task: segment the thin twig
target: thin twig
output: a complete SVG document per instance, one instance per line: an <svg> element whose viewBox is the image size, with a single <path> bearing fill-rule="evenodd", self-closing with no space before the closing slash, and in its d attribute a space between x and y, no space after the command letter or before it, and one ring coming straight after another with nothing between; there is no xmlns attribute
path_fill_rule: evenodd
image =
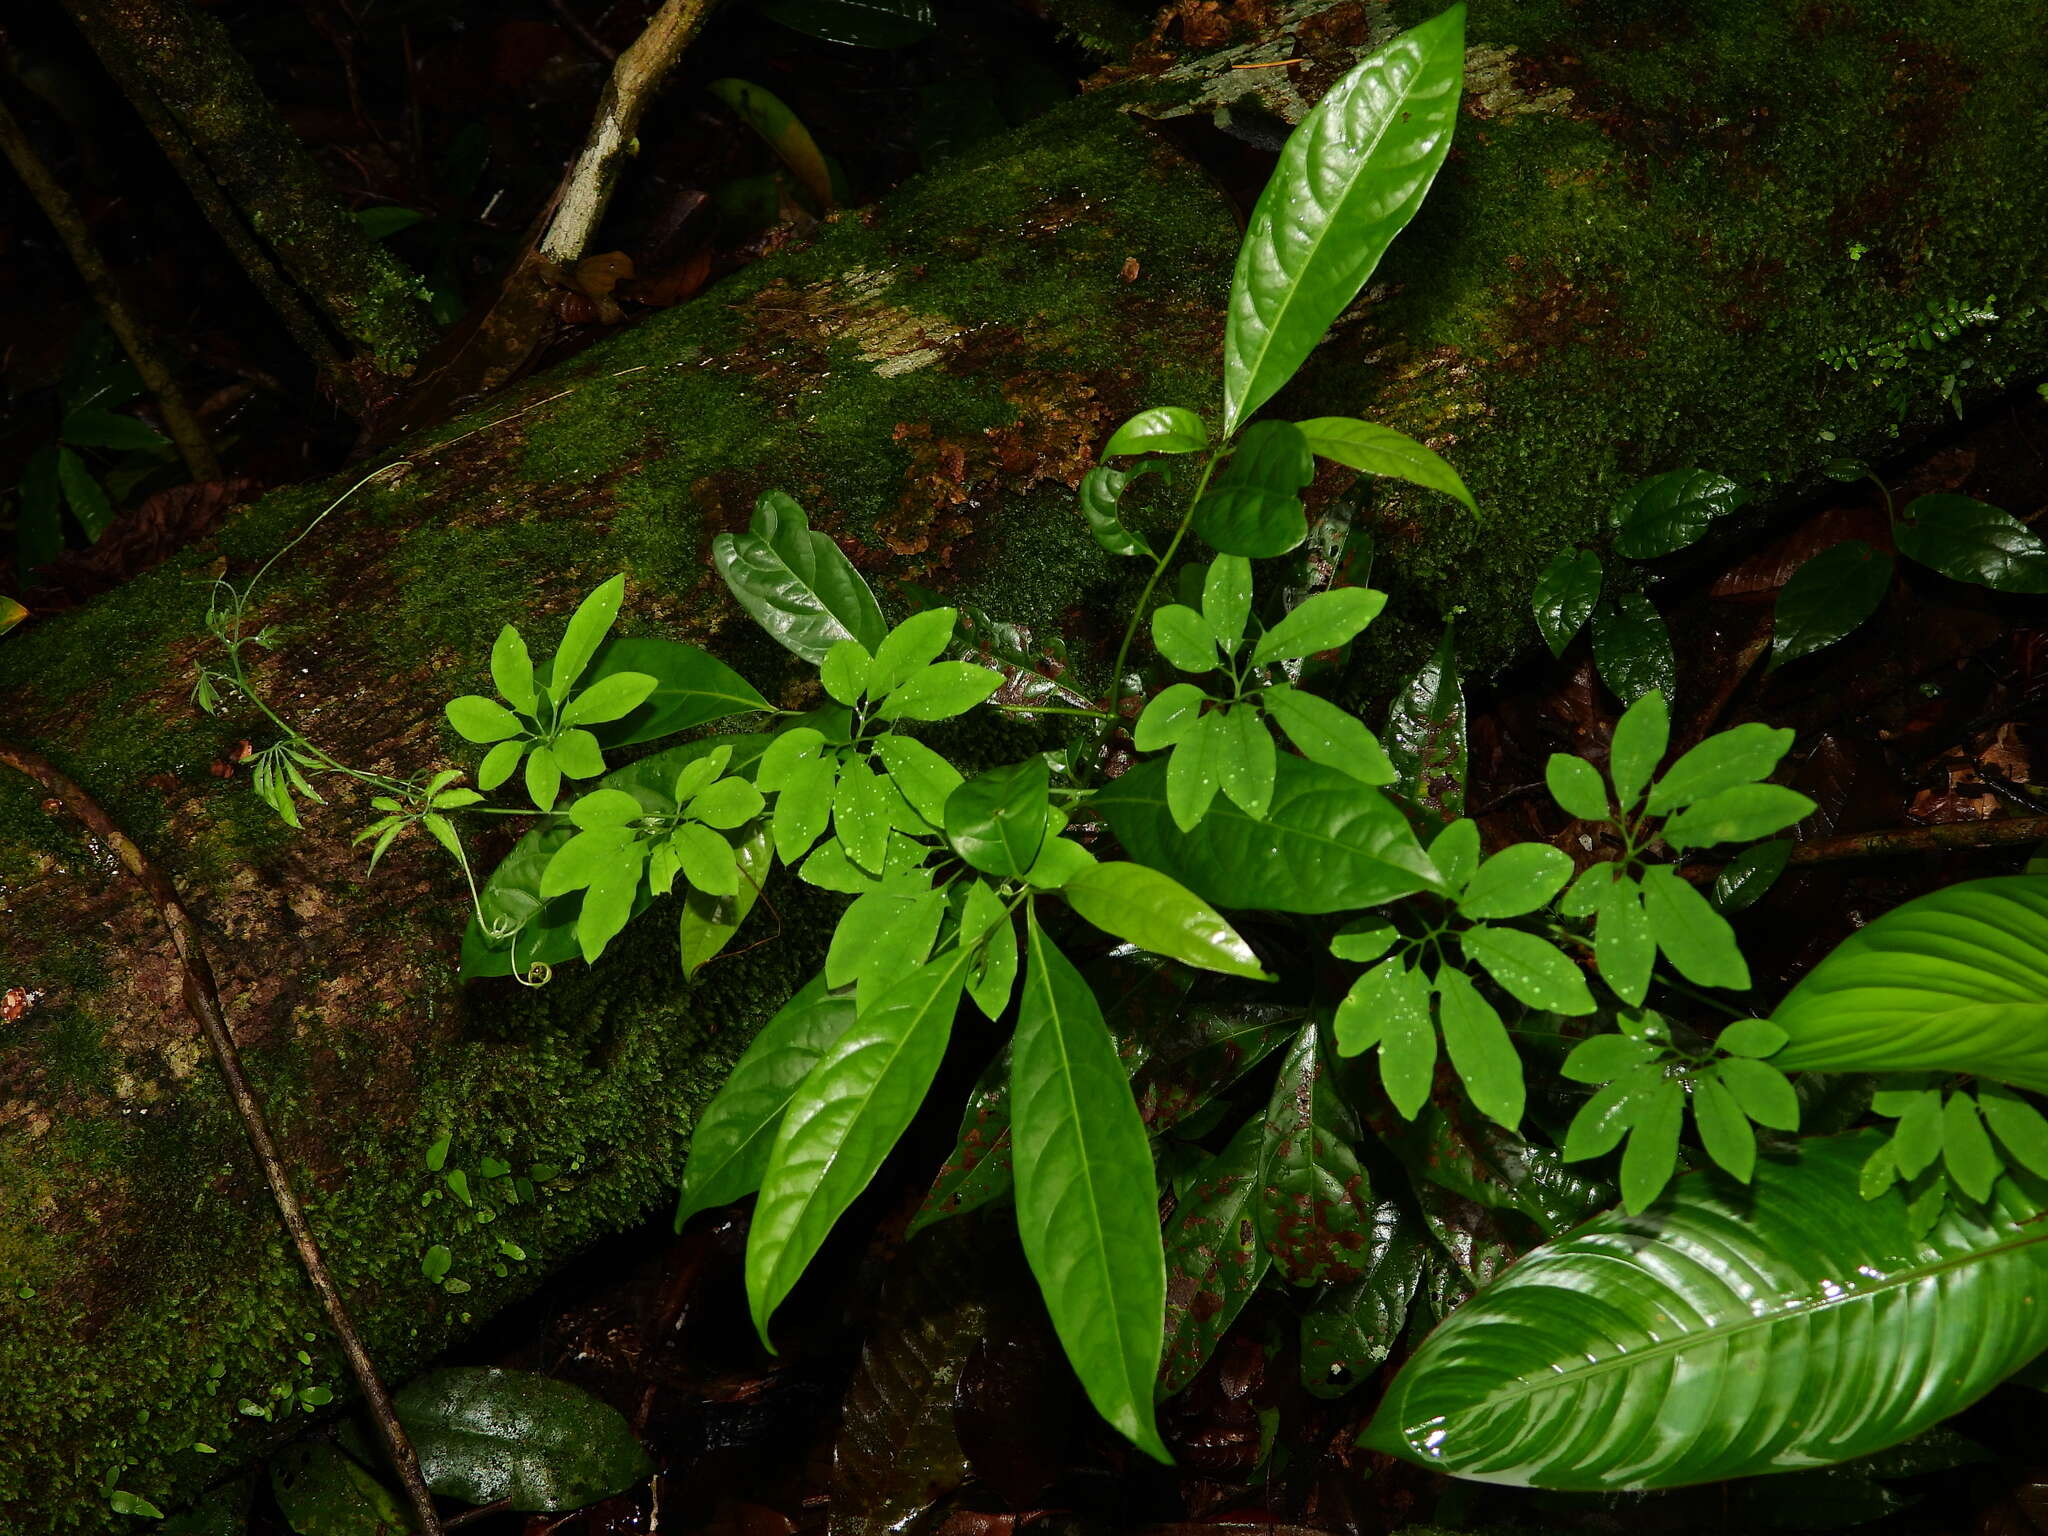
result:
<svg viewBox="0 0 2048 1536"><path fill-rule="evenodd" d="M635 145L638 125L661 82L703 26L716 0L667 0L627 50L618 55L583 148L564 181L557 210L538 248L548 260L567 265L579 261L602 219L623 161Z"/></svg>
<svg viewBox="0 0 2048 1536"><path fill-rule="evenodd" d="M77 817L119 860L150 896L171 935L183 972L183 1001L205 1035L234 1106L314 1290L337 1337L413 1507L418 1536L438 1536L444 1530L412 1448L390 1398L360 1338L295 1193L260 1102L241 1065L198 928L169 881L83 787L37 753L0 740L0 764L20 771Z"/></svg>
<svg viewBox="0 0 2048 1536"><path fill-rule="evenodd" d="M221 479L221 468L201 424L190 409L178 385L130 311L74 201L45 164L4 102L0 102L0 147L46 217L58 233L91 296L146 387L155 398L166 427L194 481L209 482Z"/></svg>
<svg viewBox="0 0 2048 1536"><path fill-rule="evenodd" d="M2008 846L2048 840L2048 814L1856 833L1795 844L1788 861L1794 865L1879 857Z"/></svg>

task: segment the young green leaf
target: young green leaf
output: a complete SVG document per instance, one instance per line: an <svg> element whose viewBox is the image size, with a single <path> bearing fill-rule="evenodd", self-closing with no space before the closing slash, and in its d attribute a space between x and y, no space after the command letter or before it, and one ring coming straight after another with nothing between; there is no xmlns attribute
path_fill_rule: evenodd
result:
<svg viewBox="0 0 2048 1536"><path fill-rule="evenodd" d="M637 842L597 869L585 888L577 921L576 936L585 963L594 964L612 939L631 919L646 860L646 844Z"/></svg>
<svg viewBox="0 0 2048 1536"><path fill-rule="evenodd" d="M795 759L787 771L771 817L771 830L778 859L792 865L819 839L828 824L836 794L838 764L832 756L808 756Z"/></svg>
<svg viewBox="0 0 2048 1536"><path fill-rule="evenodd" d="M1226 796L1254 819L1262 819L1270 806L1277 768L1277 753L1273 738L1255 704L1240 703L1212 717L1218 724L1211 728L1218 740L1219 785Z"/></svg>
<svg viewBox="0 0 2048 1536"><path fill-rule="evenodd" d="M938 753L915 739L891 732L877 740L874 751L886 768L891 780L923 821L935 830L943 828L945 802L963 781L958 771Z"/></svg>
<svg viewBox="0 0 2048 1536"><path fill-rule="evenodd" d="M1445 1047L1475 1107L1511 1132L1517 1130L1526 1105L1523 1063L1498 1014L1461 970L1447 965L1439 969L1435 979Z"/></svg>
<svg viewBox="0 0 2048 1536"><path fill-rule="evenodd" d="M1217 663L1216 643L1213 630L1203 616L1194 609L1180 604L1168 604L1154 611L1151 622L1151 634L1158 653L1180 670L1197 674L1215 670Z"/></svg>
<svg viewBox="0 0 2048 1536"><path fill-rule="evenodd" d="M1981 1082L1977 1090L1978 1107L1999 1143L2012 1158L2037 1176L2048 1177L2048 1121L2029 1103L2013 1091L1995 1083Z"/></svg>
<svg viewBox="0 0 2048 1536"><path fill-rule="evenodd" d="M1750 986L1750 975L1732 928L1691 885L1667 865L1647 868L1643 876L1644 909L1656 944L1684 977L1700 985L1741 990Z"/></svg>
<svg viewBox="0 0 2048 1536"><path fill-rule="evenodd" d="M1756 1162L1756 1140L1750 1122L1731 1092L1716 1077L1699 1078L1694 1087L1692 1104L1695 1122L1703 1145L1710 1158L1724 1170L1743 1183L1751 1182Z"/></svg>
<svg viewBox="0 0 2048 1536"><path fill-rule="evenodd" d="M1411 971L1405 960L1397 956L1372 967L1356 979L1336 1010L1332 1026L1340 1055L1358 1055L1382 1042L1389 1016L1402 1008L1419 1014L1422 1027L1432 1028L1428 1014L1429 994L1418 973ZM1403 1032L1413 1028L1413 1019L1404 1023Z"/></svg>
<svg viewBox="0 0 2048 1536"><path fill-rule="evenodd" d="M1748 500L1748 494L1732 480L1711 472L1691 469L1668 472L1637 484L1622 495L1610 513L1610 524L1616 529L1615 550L1630 559L1653 559L1696 543L1715 519L1736 510Z"/></svg>
<svg viewBox="0 0 2048 1536"><path fill-rule="evenodd" d="M1348 924L1330 940L1330 951L1336 958L1362 963L1374 961L1386 953L1401 937L1400 929L1384 918L1362 918Z"/></svg>
<svg viewBox="0 0 2048 1536"><path fill-rule="evenodd" d="M827 695L837 702L850 706L858 705L867 694L873 658L858 641L842 640L831 645L819 670L819 680Z"/></svg>
<svg viewBox="0 0 2048 1536"><path fill-rule="evenodd" d="M1634 880L1617 877L1601 890L1596 908L1595 959L1602 978L1619 999L1636 1007L1644 1001L1655 956L1655 943L1640 888Z"/></svg>
<svg viewBox="0 0 2048 1536"><path fill-rule="evenodd" d="M1593 765L1574 755L1555 753L1547 759L1545 771L1546 784L1557 804L1569 814L1582 821L1605 821L1613 814L1605 781Z"/></svg>
<svg viewBox="0 0 2048 1536"><path fill-rule="evenodd" d="M855 1020L855 1004L851 995L833 995L821 973L798 991L759 1032L697 1121L684 1167L675 1222L677 1231L695 1213L743 1198L758 1188L787 1105L818 1061Z"/></svg>
<svg viewBox="0 0 2048 1536"><path fill-rule="evenodd" d="M810 530L804 514L792 499L771 491L758 500L748 534L722 534L713 540L714 563L736 598L770 636L813 665L822 664L831 646L840 640L855 639L872 652L887 630L871 590L830 538Z"/></svg>
<svg viewBox="0 0 2048 1536"><path fill-rule="evenodd" d="M593 682L574 696L561 712L560 720L564 725L579 726L617 721L638 708L654 690L656 679L645 673L617 672Z"/></svg>
<svg viewBox="0 0 2048 1536"><path fill-rule="evenodd" d="M549 685L552 696L558 700L565 699L614 623L624 592L624 577L622 573L603 583L582 602L571 618L551 666Z"/></svg>
<svg viewBox="0 0 2048 1536"><path fill-rule="evenodd" d="M848 858L859 868L871 874L881 874L890 831L887 800L880 780L863 757L849 752L840 763L838 781L832 799L832 822L834 831Z"/></svg>
<svg viewBox="0 0 2048 1536"><path fill-rule="evenodd" d="M866 1187L922 1102L942 1059L964 983L969 954L958 946L904 976L836 1038L794 1093L779 1125L749 1230L745 1268L747 1292L754 1324L766 1343L768 1321L848 1205Z"/></svg>
<svg viewBox="0 0 2048 1536"><path fill-rule="evenodd" d="M1165 778L1166 801L1174 823L1182 832L1190 832L1207 814L1221 785L1223 769L1231 738L1220 713L1200 715L1171 752Z"/></svg>
<svg viewBox="0 0 2048 1536"><path fill-rule="evenodd" d="M1560 657L1591 615L1600 597L1604 573L1598 555L1592 550L1561 551L1539 576L1531 598L1537 625L1553 657Z"/></svg>
<svg viewBox="0 0 2048 1536"><path fill-rule="evenodd" d="M1162 1462L1170 1459L1153 1420L1153 1386L1162 1356L1165 1277L1150 1147L1126 1074L1091 987L1048 939L1032 914L1026 919L1029 956L1011 1062L1014 1165L1019 1235L1066 1353L1096 1409L1126 1437Z"/></svg>
<svg viewBox="0 0 2048 1536"><path fill-rule="evenodd" d="M1941 492L1922 495L1907 505L1893 527L1898 552L1953 579L2009 593L2048 594L2048 546L2026 525L2002 510L1959 494Z"/></svg>
<svg viewBox="0 0 2048 1536"><path fill-rule="evenodd" d="M1502 919L1527 915L1550 902L1571 878L1571 860L1563 851L1545 843L1518 843L1485 860L1465 884L1457 903L1460 913L1471 919Z"/></svg>
<svg viewBox="0 0 2048 1536"><path fill-rule="evenodd" d="M735 775L720 779L692 795L683 810L690 819L722 831L737 830L760 814L765 804L764 798L754 785Z"/></svg>
<svg viewBox="0 0 2048 1536"><path fill-rule="evenodd" d="M955 852L973 868L998 877L1021 878L1033 866L1045 837L1049 799L1049 771L1042 757L1034 757L1013 765L989 770L965 781L948 799L945 809L945 832Z"/></svg>
<svg viewBox="0 0 2048 1536"><path fill-rule="evenodd" d="M1412 1119L1428 1099L1434 1076L1437 1054L1437 1031L1430 1009L1431 988L1420 971L1398 957L1383 962L1371 974L1387 973L1371 998L1378 1010L1380 1074L1387 1096L1402 1117ZM1363 1032L1354 1022L1353 1039L1361 1039Z"/></svg>
<svg viewBox="0 0 2048 1536"><path fill-rule="evenodd" d="M1975 1099L1965 1091L1948 1095L1942 1114L1942 1160L1948 1176L1969 1198L1981 1203L1988 1198L2002 1166L1979 1114Z"/></svg>
<svg viewBox="0 0 2048 1536"><path fill-rule="evenodd" d="M963 713L986 700L1002 685L1004 675L1000 671L972 663L955 661L930 664L893 690L876 710L876 718L885 721L907 720L930 721L949 719Z"/></svg>
<svg viewBox="0 0 2048 1536"><path fill-rule="evenodd" d="M955 630L958 612L950 607L937 607L914 614L892 629L875 652L866 687L872 694L881 696L900 686L942 656Z"/></svg>
<svg viewBox="0 0 2048 1536"><path fill-rule="evenodd" d="M1639 593L1625 593L1596 609L1593 620L1593 648L1596 666L1603 683L1625 704L1632 704L1654 690L1670 697L1676 693L1676 665L1669 629L1645 596Z"/></svg>
<svg viewBox="0 0 2048 1536"><path fill-rule="evenodd" d="M1455 470L1431 449L1392 429L1349 418L1325 417L1299 423L1313 453L1363 473L1401 480L1446 494L1476 513L1476 503Z"/></svg>
<svg viewBox="0 0 2048 1536"><path fill-rule="evenodd" d="M881 888L860 895L841 916L828 949L825 976L832 987L855 986L857 1004L865 1009L898 978L928 959L946 909L945 893L929 890L924 879L915 876L886 881Z"/></svg>
<svg viewBox="0 0 2048 1536"><path fill-rule="evenodd" d="M685 877L693 888L713 896L733 896L740 886L737 859L730 843L711 828L692 822L686 822L675 827L670 840Z"/></svg>
<svg viewBox="0 0 2048 1536"><path fill-rule="evenodd" d="M1139 751L1155 751L1178 744L1196 727L1206 695L1201 688L1189 683L1177 683L1171 685L1149 700L1137 720L1133 734L1134 744Z"/></svg>
<svg viewBox="0 0 2048 1536"><path fill-rule="evenodd" d="M1770 1057L1785 1045L1788 1038L1783 1030L1766 1020L1758 1018L1736 1019L1720 1032L1715 1041L1717 1048L1730 1054L1760 1059Z"/></svg>
<svg viewBox="0 0 2048 1536"><path fill-rule="evenodd" d="M961 909L960 926L961 942L976 952L967 981L967 991L978 1009L992 1021L1000 1017L1011 999L1019 967L1019 950L1015 922L993 885L982 879L970 883Z"/></svg>
<svg viewBox="0 0 2048 1536"><path fill-rule="evenodd" d="M593 734L581 728L571 728L560 733L549 750L563 775L576 779L594 778L606 771L601 750Z"/></svg>
<svg viewBox="0 0 2048 1536"><path fill-rule="evenodd" d="M1776 600L1769 671L1837 642L1858 628L1876 610L1891 587L1894 559L1860 539L1847 539L1805 560L1786 582Z"/></svg>
<svg viewBox="0 0 2048 1536"><path fill-rule="evenodd" d="M1727 789L1768 778L1793 743L1794 733L1789 729L1776 729L1751 721L1705 739L1681 756L1654 786L1647 806L1652 814L1665 815Z"/></svg>
<svg viewBox="0 0 2048 1536"><path fill-rule="evenodd" d="M1630 1213L1641 1213L1661 1195L1676 1169L1678 1146L1687 1100L1683 1086L1666 1078L1648 1090L1634 1112L1621 1165L1621 1189L1625 1206Z"/></svg>
<svg viewBox="0 0 2048 1536"><path fill-rule="evenodd" d="M1120 497L1137 475L1106 467L1098 467L1085 473L1079 487L1079 501L1093 538L1100 548L1111 555L1155 557L1149 543L1122 521Z"/></svg>
<svg viewBox="0 0 2048 1536"><path fill-rule="evenodd" d="M1291 423L1266 421L1247 427L1227 466L1215 478L1192 512L1195 532L1218 552L1249 557L1273 557L1299 547L1307 534L1307 521L1299 492L1314 478L1313 458L1301 431Z"/></svg>
<svg viewBox="0 0 2048 1536"><path fill-rule="evenodd" d="M755 774L756 785L765 793L776 793L788 786L801 763L820 756L825 738L818 729L808 726L795 726L776 733L762 753Z"/></svg>
<svg viewBox="0 0 2048 1536"><path fill-rule="evenodd" d="M1714 1064L1717 1077L1733 1094L1750 1119L1774 1129L1790 1132L1798 1130L1800 1118L1799 1096L1782 1071L1770 1064L1747 1057L1728 1057Z"/></svg>
<svg viewBox="0 0 2048 1536"><path fill-rule="evenodd" d="M519 733L522 729L518 718L501 704L479 695L467 695L450 700L443 710L451 726L467 740L480 744L501 742Z"/></svg>
<svg viewBox="0 0 2048 1536"><path fill-rule="evenodd" d="M1538 936L1517 929L1482 925L1463 930L1459 939L1465 956L1480 966L1509 994L1530 1007L1570 1016L1581 1016L1595 1012L1596 1004L1578 967L1554 946Z"/></svg>
<svg viewBox="0 0 2048 1536"><path fill-rule="evenodd" d="M1288 685L1276 684L1261 691L1259 698L1262 708L1306 759L1339 770L1365 784L1376 786L1394 783L1399 774L1375 735L1356 717L1330 701ZM1144 722L1142 715L1138 725L1142 734Z"/></svg>
<svg viewBox="0 0 2048 1536"><path fill-rule="evenodd" d="M539 882L539 896L545 900L587 887L623 856L639 836L633 828L619 824L597 826L581 831L561 845L549 860Z"/></svg>
<svg viewBox="0 0 2048 1536"><path fill-rule="evenodd" d="M1263 635L1253 650L1252 662L1259 666L1273 661L1310 656L1346 645L1376 617L1386 604L1385 593L1361 587L1343 587L1309 596Z"/></svg>
<svg viewBox="0 0 2048 1536"><path fill-rule="evenodd" d="M1634 1123L1637 1114L1664 1082L1664 1071L1659 1065L1646 1065L1628 1071L1599 1090L1576 1112L1559 1155L1568 1163L1606 1155L1619 1145Z"/></svg>
<svg viewBox="0 0 2048 1536"><path fill-rule="evenodd" d="M579 829L588 830L605 827L623 827L646 816L647 812L636 797L621 790L607 787L594 790L576 800L569 808L570 821Z"/></svg>
<svg viewBox="0 0 2048 1536"><path fill-rule="evenodd" d="M1103 450L1104 457L1144 453L1184 454L1198 452L1208 446L1208 430L1198 415L1182 407L1167 406L1150 408L1139 412L1117 429Z"/></svg>
<svg viewBox="0 0 2048 1536"><path fill-rule="evenodd" d="M1252 599L1252 575L1249 561L1239 555L1218 555L1210 563L1205 576L1202 601L1202 615L1219 646L1227 653L1235 650L1243 639Z"/></svg>
<svg viewBox="0 0 2048 1536"><path fill-rule="evenodd" d="M1561 1075L1571 1081L1588 1084L1600 1084L1612 1081L1660 1059L1662 1051L1650 1043L1617 1032L1596 1034L1578 1042L1559 1069Z"/></svg>
<svg viewBox="0 0 2048 1536"><path fill-rule="evenodd" d="M1678 850L1711 846L1723 842L1745 842L1780 832L1813 813L1816 804L1805 795L1775 784L1745 784L1718 791L1672 816L1662 830L1667 845Z"/></svg>
<svg viewBox="0 0 2048 1536"><path fill-rule="evenodd" d="M757 826L733 848L738 872L737 890L729 897L716 897L695 889L684 891L678 922L678 951L685 977L692 977L723 950L745 920L758 899L774 859L768 828ZM653 858L650 854L650 882Z"/></svg>
<svg viewBox="0 0 2048 1536"><path fill-rule="evenodd" d="M1377 50L1337 83L1291 135L1250 219L1233 278L1225 337L1224 432L1228 437L1286 382L1370 276L1388 245L1416 212L1447 152L1455 122L1464 55L1464 5L1457 4Z"/></svg>
<svg viewBox="0 0 2048 1536"><path fill-rule="evenodd" d="M530 717L536 714L537 701L534 684L534 674L527 646L516 628L508 623L501 630L493 646L490 661L490 670L499 695L520 712Z"/></svg>
<svg viewBox="0 0 2048 1536"><path fill-rule="evenodd" d="M1624 813L1632 811L1666 752L1669 739L1669 717L1664 695L1651 691L1633 703L1618 720L1611 736L1609 772L1619 807Z"/></svg>
<svg viewBox="0 0 2048 1536"><path fill-rule="evenodd" d="M1202 969L1259 980L1272 980L1243 939L1212 907L1165 874L1129 860L1090 864L1060 889L1075 913L1101 930L1149 951Z"/></svg>

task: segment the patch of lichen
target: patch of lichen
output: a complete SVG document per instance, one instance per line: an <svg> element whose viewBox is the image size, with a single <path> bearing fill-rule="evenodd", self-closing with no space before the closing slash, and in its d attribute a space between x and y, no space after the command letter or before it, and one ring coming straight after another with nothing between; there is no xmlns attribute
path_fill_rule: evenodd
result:
<svg viewBox="0 0 2048 1536"><path fill-rule="evenodd" d="M1524 6L1474 16L1474 41L1513 48L1527 99L1562 85L1575 93L1568 105L1460 122L1458 145L1424 209L1385 260L1372 298L1276 405L1282 410L1354 409L1442 446L1481 503L1478 518L1429 493L1383 487L1374 511L1401 620L1377 637L1406 660L1442 613L1460 611L1466 663L1494 668L1528 644L1527 597L1535 576L1560 546L1596 538L1615 495L1641 477L1690 464L1722 471L1762 490L1753 518L1784 504L1830 456L1884 457L1902 435L1937 423L1955 399L1991 393L2048 355L2048 259L2036 237L2047 199L2048 49L2039 30L2013 12L1950 2L1901 18L1889 9L1704 7L1651 24L1623 5L1603 32L1578 7ZM1931 305L1996 295L2000 318L1927 348L1905 347L1893 368L1831 366L1831 347L1862 353L1917 330Z"/></svg>

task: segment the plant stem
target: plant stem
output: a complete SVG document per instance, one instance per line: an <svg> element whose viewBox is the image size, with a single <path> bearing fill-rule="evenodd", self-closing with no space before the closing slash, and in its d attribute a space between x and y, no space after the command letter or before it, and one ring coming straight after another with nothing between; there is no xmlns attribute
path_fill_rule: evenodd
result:
<svg viewBox="0 0 2048 1536"><path fill-rule="evenodd" d="M1113 666L1111 701L1107 712L1110 722L1103 732L1103 740L1120 719L1125 687L1125 668L1130 648L1160 580L1191 527L1193 512L1199 504L1222 452L1222 444L1207 456L1187 509L1164 551L1159 557L1138 599L1120 642Z"/></svg>
<svg viewBox="0 0 2048 1536"><path fill-rule="evenodd" d="M169 881L83 787L38 754L0 740L0 764L18 770L73 813L117 858L150 897L171 935L184 975L183 1000L206 1038L229 1095L310 1282L339 1341L411 1503L418 1536L439 1536L442 1526L416 1456L390 1398L358 1333L294 1190L261 1103L242 1068L198 928Z"/></svg>

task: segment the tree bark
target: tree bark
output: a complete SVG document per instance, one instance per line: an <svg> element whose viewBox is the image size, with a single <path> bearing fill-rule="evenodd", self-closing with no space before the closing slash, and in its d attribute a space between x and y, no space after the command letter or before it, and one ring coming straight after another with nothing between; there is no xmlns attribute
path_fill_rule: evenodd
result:
<svg viewBox="0 0 2048 1536"><path fill-rule="evenodd" d="M1155 59L756 266L403 450L409 475L365 490L277 566L260 606L286 632L258 681L322 746L384 774L476 761L440 720L446 698L486 687L490 639L510 619L546 650L579 595L624 568L624 628L708 644L782 703L809 697L718 586L706 549L768 487L790 491L851 551L896 615L910 581L1072 641L1078 664L1100 658L1137 591L1131 570L1088 543L1071 488L1124 416L1156 402L1215 410L1218 344L1238 225L1218 181L1125 108L1161 114L1279 75L1226 108L1240 136L1316 97L1364 47L1435 6L1288 6L1281 32L1193 60ZM1760 518L1834 456L1878 456L1964 399L2048 368L2042 248L2048 169L2024 130L2048 113L2048 40L2015 8L1919 0L1610 27L1561 2L1475 16L1466 113L1441 181L1373 287L1275 409L1382 420L1443 450L1479 497L1478 519L1424 493L1375 489L1361 514L1381 550L1372 580L1394 594L1351 687L1367 700L1453 608L1469 664L1497 665L1535 638L1526 595L1551 553L1598 533L1614 495L1638 476L1695 462L1768 487ZM344 794L282 829L231 767L258 720L201 716L188 702L214 560L243 576L295 535L334 490L309 486L239 511L214 541L76 612L0 642L0 702L15 731L87 787L179 886L217 961L229 1022L372 1353L393 1372L456 1339L580 1246L666 1203L691 1120L753 1028L815 965L832 906L781 875L740 940L773 938L684 982L662 917L630 927L596 969L566 964L544 990L452 980L465 897L437 851L401 842L372 877L347 839L373 813ZM91 1485L118 1461L127 1487L166 1505L282 1433L234 1410L303 1372L292 1356L317 1317L177 1003L174 955L103 856L20 785L0 783L0 991L18 986L0 1052L0 1525L67 1533L107 1523ZM532 1182L491 1184L487 1226L423 1162L442 1134L477 1189L485 1156ZM1931 306L1995 295L1998 318L1926 347L1905 343ZM421 1274L430 1245L453 1251L456 1294Z"/></svg>
<svg viewBox="0 0 2048 1536"><path fill-rule="evenodd" d="M358 412L383 390L373 378L405 376L437 335L415 277L366 234L262 89L219 21L182 0L65 0L68 8L114 80L132 101L218 232L318 365L345 407ZM307 308L354 354L338 370L332 341L309 333Z"/></svg>

